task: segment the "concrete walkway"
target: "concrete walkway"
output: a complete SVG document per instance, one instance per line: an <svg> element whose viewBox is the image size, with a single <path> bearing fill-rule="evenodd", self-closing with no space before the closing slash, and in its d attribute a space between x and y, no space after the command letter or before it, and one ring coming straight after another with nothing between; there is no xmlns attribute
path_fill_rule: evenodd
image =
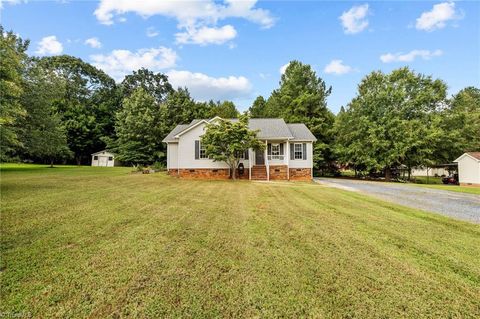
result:
<svg viewBox="0 0 480 319"><path fill-rule="evenodd" d="M315 182L331 187L352 191L365 193L386 200L410 207L438 213L447 216L480 224L480 195L461 193L452 191L426 188L412 185L353 180L346 179L324 178L314 178Z"/></svg>

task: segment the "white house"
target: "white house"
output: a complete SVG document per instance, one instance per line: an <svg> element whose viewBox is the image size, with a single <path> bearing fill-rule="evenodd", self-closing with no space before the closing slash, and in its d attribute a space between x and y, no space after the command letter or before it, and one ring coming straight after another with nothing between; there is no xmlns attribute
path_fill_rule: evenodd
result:
<svg viewBox="0 0 480 319"><path fill-rule="evenodd" d="M116 165L118 165L118 161L115 160L115 154L112 153L105 150L94 153L90 155L92 155L91 167L92 166L109 167L113 167Z"/></svg>
<svg viewBox="0 0 480 319"><path fill-rule="evenodd" d="M416 176L420 177L425 176L448 176L449 172L447 168L442 166L439 166L435 167L416 167L412 168L411 175L412 176Z"/></svg>
<svg viewBox="0 0 480 319"><path fill-rule="evenodd" d="M265 150L261 151L250 149L242 156L241 164L244 168L244 174L237 174L238 178L257 180L311 180L313 175L313 144L317 139L304 124L286 124L283 119L276 118L272 119L250 119L248 125L251 130L258 130L257 137L266 144ZM215 162L207 157L204 148L201 144L201 137L204 133L205 125L220 118L216 117L212 119L193 120L190 124L178 125L173 129L163 141L167 144L167 167L169 174L186 178L229 178L230 174L228 164L221 162ZM237 119L228 119L232 121L237 121Z"/></svg>
<svg viewBox="0 0 480 319"><path fill-rule="evenodd" d="M458 171L459 181L460 185L469 185L480 186L480 152L467 152L462 155L453 162L458 163Z"/></svg>

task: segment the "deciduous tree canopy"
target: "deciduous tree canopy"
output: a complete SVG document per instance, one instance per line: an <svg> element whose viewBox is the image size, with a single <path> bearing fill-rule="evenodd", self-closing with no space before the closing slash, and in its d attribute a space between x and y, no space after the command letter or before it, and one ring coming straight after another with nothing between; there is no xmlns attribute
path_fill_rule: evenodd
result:
<svg viewBox="0 0 480 319"><path fill-rule="evenodd" d="M239 120L235 122L227 120L221 119L214 121L206 126L206 133L202 136L201 143L205 146L206 154L207 156L215 161L225 162L230 168L231 175L233 179L236 179L236 170L239 164L241 156L250 148L257 149L264 149L265 145L256 138L256 132L249 129L248 126L248 117L242 115Z"/></svg>

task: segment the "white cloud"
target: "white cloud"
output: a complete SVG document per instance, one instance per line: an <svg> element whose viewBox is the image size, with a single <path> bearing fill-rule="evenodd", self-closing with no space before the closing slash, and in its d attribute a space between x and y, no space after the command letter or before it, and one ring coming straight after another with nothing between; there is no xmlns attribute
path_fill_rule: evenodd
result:
<svg viewBox="0 0 480 319"><path fill-rule="evenodd" d="M202 45L211 44L222 44L226 42L235 38L237 33L234 27L230 25L226 25L220 28L210 27L202 27L198 29L187 27L186 32L178 33L176 35L176 42L180 44L198 44Z"/></svg>
<svg viewBox="0 0 480 319"><path fill-rule="evenodd" d="M102 47L102 43L100 42L98 38L94 37L93 37L86 40L85 40L84 44L89 46L93 48L100 48Z"/></svg>
<svg viewBox="0 0 480 319"><path fill-rule="evenodd" d="M38 44L37 50L35 51L37 54L44 55L57 55L63 52L63 47L62 43L57 40L56 36L51 35L53 36L49 36L42 38Z"/></svg>
<svg viewBox="0 0 480 319"><path fill-rule="evenodd" d="M104 24L113 24L113 15L124 14L128 12L132 12L144 17L149 17L155 15L162 15L176 18L182 25L190 25L198 21L209 22L215 22L219 20L231 17L236 18L243 18L267 28L273 26L275 20L271 15L269 11L255 7L257 0L247 0L241 1L231 0L227 0L223 3L219 3L213 0L196 1L148 0L139 1L123 0L101 0L99 5L94 13L98 20Z"/></svg>
<svg viewBox="0 0 480 319"><path fill-rule="evenodd" d="M216 100L229 100L250 97L252 87L250 81L246 78L242 76L232 76L215 78L202 73L195 73L188 71L171 70L167 72L170 83L175 87L187 87L194 98L199 100L206 101L211 99Z"/></svg>
<svg viewBox="0 0 480 319"><path fill-rule="evenodd" d="M343 13L339 18L341 21L343 27L346 34L354 34L363 31L368 26L369 22L366 18L369 13L369 5L367 4L358 6L354 6L349 10Z"/></svg>
<svg viewBox="0 0 480 319"><path fill-rule="evenodd" d="M342 60L336 59L338 60L333 60L328 64L324 67L324 72L328 74L333 74L340 75L349 73L354 71L354 69L353 68L349 66L344 64Z"/></svg>
<svg viewBox="0 0 480 319"><path fill-rule="evenodd" d="M398 62L410 62L414 61L418 57L419 57L427 61L433 57L440 56L444 53L440 50L431 51L427 50L413 50L404 54L400 52L395 54L390 53L384 54L380 56L380 60L385 63Z"/></svg>
<svg viewBox="0 0 480 319"><path fill-rule="evenodd" d="M125 75L144 67L152 71L158 71L174 67L178 58L176 52L169 48L164 47L141 49L134 52L127 50L115 50L107 55L99 54L90 56L93 65L103 70L117 80L122 80Z"/></svg>
<svg viewBox="0 0 480 319"><path fill-rule="evenodd" d="M280 74L282 74L282 76L285 72L290 63L290 62L287 63L281 66L279 70Z"/></svg>
<svg viewBox="0 0 480 319"><path fill-rule="evenodd" d="M146 33L147 37L155 37L159 35L159 32L153 27L149 27L148 29L147 27Z"/></svg>
<svg viewBox="0 0 480 319"><path fill-rule="evenodd" d="M1 10L3 8L3 4L6 3L10 5L14 5L19 4L22 2L26 2L27 1L17 0L0 0L0 8Z"/></svg>
<svg viewBox="0 0 480 319"><path fill-rule="evenodd" d="M461 19L462 15L456 12L454 2L445 2L443 3L435 4L432 9L432 10L422 13L420 17L416 19L416 29L428 31L433 31L436 29L440 29L445 27L448 21L453 20Z"/></svg>
<svg viewBox="0 0 480 319"><path fill-rule="evenodd" d="M182 43L194 43L201 44L225 42L236 36L236 32L233 27L228 25L221 27L217 27L217 22L229 18L242 18L258 24L264 28L269 28L274 25L275 20L268 10L255 7L257 0L225 0L221 3L214 0L193 1L193 0L182 1L164 0L163 1L153 0L134 1L128 0L101 0L94 14L99 22L109 25L113 24L115 15L120 15L131 12L135 13L145 18L155 15L161 15L174 18L178 21L178 27L182 32L177 34L177 42ZM213 38L212 42L203 38Z"/></svg>

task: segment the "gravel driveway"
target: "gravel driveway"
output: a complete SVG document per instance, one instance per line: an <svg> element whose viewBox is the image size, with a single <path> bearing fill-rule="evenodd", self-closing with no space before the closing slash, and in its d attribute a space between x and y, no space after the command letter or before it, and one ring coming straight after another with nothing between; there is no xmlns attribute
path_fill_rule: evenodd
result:
<svg viewBox="0 0 480 319"><path fill-rule="evenodd" d="M480 195L468 194L451 191L426 188L411 185L401 184L392 184L384 183L343 179L325 178L315 178L315 182L329 186L351 191L363 192L383 199L407 206L437 213L455 218L480 224Z"/></svg>

